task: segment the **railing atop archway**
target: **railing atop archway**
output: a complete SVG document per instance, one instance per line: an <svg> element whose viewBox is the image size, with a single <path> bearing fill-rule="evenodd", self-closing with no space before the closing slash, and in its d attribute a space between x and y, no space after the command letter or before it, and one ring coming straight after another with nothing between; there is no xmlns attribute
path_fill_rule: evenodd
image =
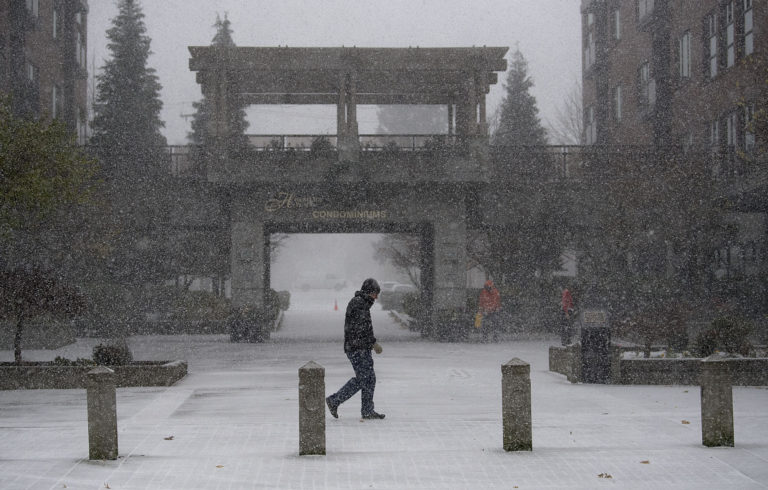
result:
<svg viewBox="0 0 768 490"><path fill-rule="evenodd" d="M411 151L428 150L438 145L455 144L457 140L456 135L440 134L360 134L358 138L361 151L381 151L390 148L395 148L405 151ZM260 135L247 135L249 142L253 148L259 151L273 151L286 150L309 151L320 142L329 147L337 148L337 134L320 134Z"/></svg>
<svg viewBox="0 0 768 490"><path fill-rule="evenodd" d="M488 144L489 166L493 175L501 179L532 179L548 181L580 181L588 174L593 178L610 173L615 167L614 162L631 160L641 162L667 165L672 158L695 158L711 168L713 175L723 180L738 183L755 176L756 171L764 166L754 164L758 157L733 148L719 151L708 148L684 151L678 147L662 149L643 146L559 145L533 146L499 146ZM405 165L415 162L417 155L421 162L432 155L442 155L461 152L460 143L455 136L443 134L362 134L360 138L361 153L366 161L375 162L383 154L391 155L401 152L399 159ZM285 153L296 153L299 157L308 158L314 150L332 156L336 154L336 134L305 134L301 135L248 135L254 157L266 152ZM193 177L200 173L200 167L194 164L192 156L195 147L191 145L172 145L167 147L168 169L172 175ZM763 185L766 179L764 170L758 176Z"/></svg>

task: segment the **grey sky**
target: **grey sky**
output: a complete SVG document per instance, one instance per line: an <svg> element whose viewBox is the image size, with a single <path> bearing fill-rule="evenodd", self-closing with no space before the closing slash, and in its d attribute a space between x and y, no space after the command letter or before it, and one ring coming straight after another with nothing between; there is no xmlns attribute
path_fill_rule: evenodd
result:
<svg viewBox="0 0 768 490"><path fill-rule="evenodd" d="M580 76L581 64L579 0L573 0L195 0L142 0L148 34L152 39L152 55L148 63L156 69L162 85L163 118L169 143L184 144L189 122L180 116L192 112L192 102L200 98L200 91L188 66L188 45L208 45L214 34L213 24L217 14L227 14L232 23L234 40L240 46L301 46L421 47L508 46L513 50L517 42L529 62L529 68L535 84L533 92L537 99L543 120L552 120L563 98ZM335 132L335 108L283 107L258 107L249 112L252 133ZM91 0L89 20L89 56L99 68L108 56L105 33L117 11L117 0ZM362 109L359 114L361 133L375 132L375 112ZM505 75L501 74L499 84L493 87L488 101L490 115L503 97L502 85Z"/></svg>

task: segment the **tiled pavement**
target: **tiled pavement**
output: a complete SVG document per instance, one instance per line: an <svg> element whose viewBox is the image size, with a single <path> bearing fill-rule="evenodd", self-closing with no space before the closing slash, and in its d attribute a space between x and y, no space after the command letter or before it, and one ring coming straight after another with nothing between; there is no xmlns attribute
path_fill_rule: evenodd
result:
<svg viewBox="0 0 768 490"><path fill-rule="evenodd" d="M498 344L427 343L398 332L382 313L374 320L386 351L375 358L379 381L376 393L377 409L387 414L385 421L360 421L358 396L341 407L339 420L327 417L327 456L298 457L297 369L310 359L326 367L326 389L330 394L352 373L337 341L295 340L290 328L265 345L229 344L225 337L139 337L131 340L137 359L184 358L190 362L190 375L171 388L118 389L119 460L88 462L85 390L0 391L0 488L172 489L321 488L346 489L375 488L685 488L768 488L768 391L763 388L734 388L736 448L709 448L701 446L699 388L690 386L628 387L570 384L561 376L547 371L547 341L511 341ZM500 365L515 356L531 363L534 451L508 454L501 449ZM89 351L88 341L80 341L70 351Z"/></svg>

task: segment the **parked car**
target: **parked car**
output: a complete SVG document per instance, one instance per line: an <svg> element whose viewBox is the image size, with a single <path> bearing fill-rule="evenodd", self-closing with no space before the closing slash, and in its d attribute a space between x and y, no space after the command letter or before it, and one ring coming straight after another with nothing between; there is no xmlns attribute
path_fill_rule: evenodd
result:
<svg viewBox="0 0 768 490"><path fill-rule="evenodd" d="M401 284L395 281L381 281L380 280L379 285L381 289L381 292L388 291L392 291L395 286Z"/></svg>
<svg viewBox="0 0 768 490"><path fill-rule="evenodd" d="M294 286L296 290L307 291L317 289L333 289L338 291L347 288L347 283L346 279L340 278L334 274L328 273L329 274L314 276L301 276L295 281Z"/></svg>
<svg viewBox="0 0 768 490"><path fill-rule="evenodd" d="M385 290L383 287L379 295L379 301L383 310L389 310L402 311L404 299L407 294L414 293L418 291L416 287L412 285L396 283Z"/></svg>

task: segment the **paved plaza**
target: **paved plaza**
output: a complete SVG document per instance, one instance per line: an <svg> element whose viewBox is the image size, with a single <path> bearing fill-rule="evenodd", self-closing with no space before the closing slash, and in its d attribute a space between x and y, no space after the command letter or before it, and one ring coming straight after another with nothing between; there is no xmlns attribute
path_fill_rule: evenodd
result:
<svg viewBox="0 0 768 490"><path fill-rule="evenodd" d="M0 489L300 489L425 488L429 489L546 488L640 488L743 489L768 487L768 388L734 387L735 448L704 448L701 443L700 392L697 386L622 386L570 384L563 376L548 371L547 348L555 339L509 340L496 344L427 342L400 326L387 311L374 310L374 327L385 352L375 358L377 375L376 410L386 414L384 421L361 421L359 394L340 407L340 419L326 418L326 456L298 456L298 368L312 359L326 368L326 392L334 392L353 374L341 346L343 310L333 311L332 300L286 311L282 329L266 344L231 344L226 336L146 336L129 339L137 360L186 359L190 375L170 388L120 388L117 394L119 457L116 461L89 461L85 390L24 390L0 392ZM533 452L507 453L502 449L500 365L515 357L531 363ZM30 360L47 360L59 355L87 357L98 339L80 339L74 344L55 351L29 351L24 354ZM0 360L12 360L12 351L0 351ZM338 297L341 306L349 298Z"/></svg>

